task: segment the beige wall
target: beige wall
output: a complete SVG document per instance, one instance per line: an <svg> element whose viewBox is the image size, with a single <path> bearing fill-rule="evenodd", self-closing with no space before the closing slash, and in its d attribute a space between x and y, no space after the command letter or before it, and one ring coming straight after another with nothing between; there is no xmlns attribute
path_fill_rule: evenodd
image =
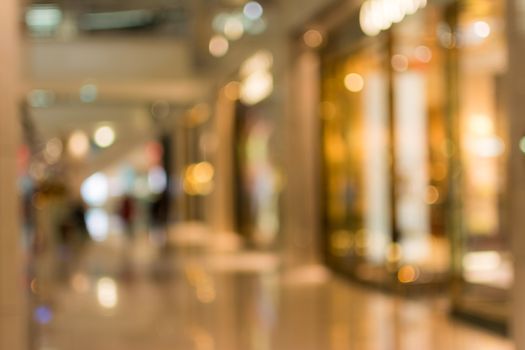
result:
<svg viewBox="0 0 525 350"><path fill-rule="evenodd" d="M16 153L19 131L17 118L18 50L18 33L17 8L18 2L14 0L1 0L0 5L0 55L1 59L0 72L0 211L0 349L18 350L25 349L24 318L25 313L22 308L23 284L23 279L20 256L20 238L18 214L18 206L16 182Z"/></svg>

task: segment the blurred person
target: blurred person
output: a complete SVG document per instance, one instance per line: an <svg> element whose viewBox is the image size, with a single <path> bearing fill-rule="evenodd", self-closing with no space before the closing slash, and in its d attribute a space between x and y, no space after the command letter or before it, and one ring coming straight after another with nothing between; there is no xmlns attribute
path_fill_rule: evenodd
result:
<svg viewBox="0 0 525 350"><path fill-rule="evenodd" d="M133 221L135 213L135 209L134 200L132 196L126 193L123 198L121 203L120 210L120 215L124 227L124 231L130 240L133 235Z"/></svg>

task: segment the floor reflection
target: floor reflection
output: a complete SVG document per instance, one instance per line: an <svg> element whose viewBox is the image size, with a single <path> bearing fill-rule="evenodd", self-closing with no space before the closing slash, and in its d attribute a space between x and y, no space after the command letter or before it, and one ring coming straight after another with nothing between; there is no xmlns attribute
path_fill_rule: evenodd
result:
<svg viewBox="0 0 525 350"><path fill-rule="evenodd" d="M147 237L137 237L133 243L117 238L101 243L92 243L66 274L51 279L46 273L34 281L34 349L44 350L120 350L166 349L199 350L349 350L398 350L445 349L478 350L513 349L508 340L448 318L446 310L447 305L442 299L422 300L407 300L356 286L331 275L318 266L283 272L278 257L267 254L220 252L206 248L205 244L180 244L169 250L158 250Z"/></svg>

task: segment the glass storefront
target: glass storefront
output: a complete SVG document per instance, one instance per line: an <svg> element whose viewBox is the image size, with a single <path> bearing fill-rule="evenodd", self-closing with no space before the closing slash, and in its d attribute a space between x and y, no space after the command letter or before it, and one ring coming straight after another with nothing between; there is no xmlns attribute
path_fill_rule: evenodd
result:
<svg viewBox="0 0 525 350"><path fill-rule="evenodd" d="M397 289L401 287L448 286L450 273L453 277L453 306L456 311L496 324L503 324L513 274L511 257L508 251L504 212L505 201L506 125L502 82L507 66L504 20L504 2L476 0L437 5L433 3L375 37L365 37L354 20L330 33L328 42L322 52L322 99L321 114L323 121L324 222L326 258L332 267L362 281Z"/></svg>
<svg viewBox="0 0 525 350"><path fill-rule="evenodd" d="M444 227L448 169L446 153L444 86L444 55L433 34L440 20L440 12L433 7L408 18L390 31L374 38L358 38L353 46L346 44L337 36L324 52L323 85L323 100L326 208L325 221L329 237L327 243L329 261L338 268L349 271L362 280L393 286L402 285L420 286L442 281L447 273L450 259L448 241Z"/></svg>
<svg viewBox="0 0 525 350"><path fill-rule="evenodd" d="M508 138L504 102L503 80L507 67L504 1L477 0L462 3L452 26L451 36L456 42L447 42L447 31L442 34L444 43L450 45L456 60L457 75L452 77L459 102L455 111L454 125L457 129L454 141L459 151L453 158L459 171L456 200L461 201L454 208L459 239L456 246L455 270L457 279L454 290L454 304L457 311L480 318L496 325L503 325L507 317L509 292L513 282L513 267L508 244L509 240L505 217L505 186Z"/></svg>

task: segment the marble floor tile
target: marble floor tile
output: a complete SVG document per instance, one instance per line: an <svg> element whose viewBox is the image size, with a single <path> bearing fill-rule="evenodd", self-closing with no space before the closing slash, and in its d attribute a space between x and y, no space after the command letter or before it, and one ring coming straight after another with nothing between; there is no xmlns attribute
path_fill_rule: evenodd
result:
<svg viewBox="0 0 525 350"><path fill-rule="evenodd" d="M52 288L53 294L36 292L34 304L33 346L39 350L312 350L509 350L514 347L507 339L448 317L446 299L440 298L410 300L354 285L330 274L319 265L283 272L277 255L244 252L230 253L212 253L200 248L180 247L164 253L149 245L146 240L133 243L112 242L88 246L81 259L60 278L52 281L41 281L42 289Z"/></svg>

